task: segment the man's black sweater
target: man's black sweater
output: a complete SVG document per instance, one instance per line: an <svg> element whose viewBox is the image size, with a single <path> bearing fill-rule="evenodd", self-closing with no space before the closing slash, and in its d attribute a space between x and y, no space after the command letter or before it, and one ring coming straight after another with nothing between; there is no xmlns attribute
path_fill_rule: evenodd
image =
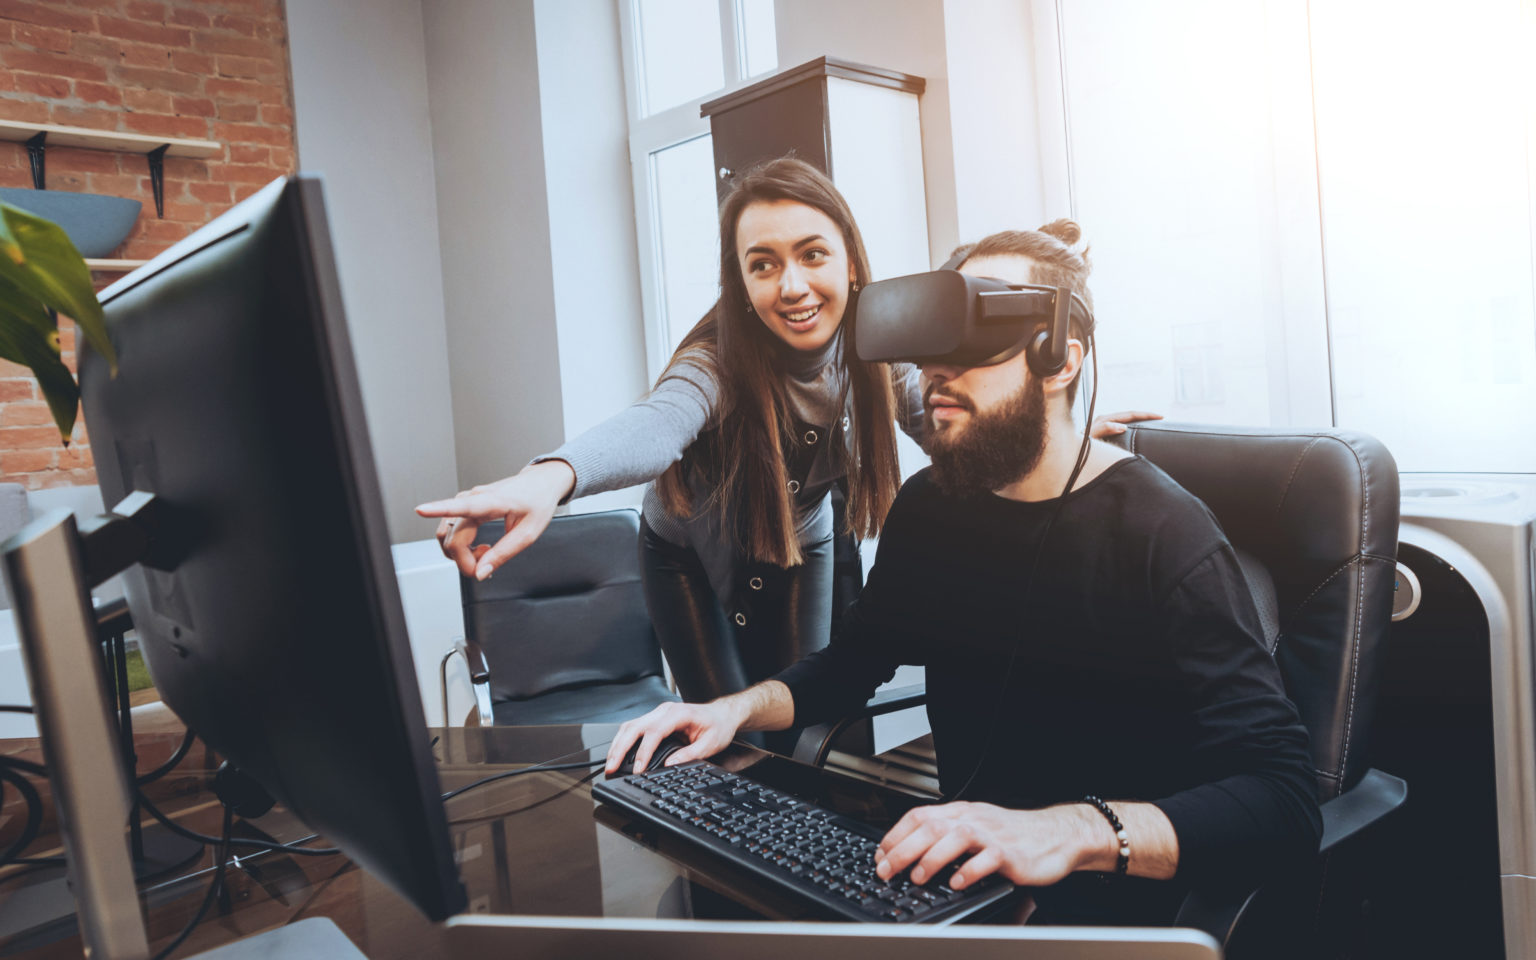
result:
<svg viewBox="0 0 1536 960"><path fill-rule="evenodd" d="M1030 809L1094 796L1153 802L1169 817L1179 843L1178 880L1250 881L1316 850L1321 828L1306 734L1266 648L1255 604L1230 544L1206 506L1146 460L1123 459L1064 499L1023 503L988 494L966 498L946 495L924 470L906 482L888 516L869 581L830 646L780 673L793 697L797 726L852 712L903 663L925 665L930 719L945 797L965 788L962 799ZM1132 883L1143 907L1172 895Z"/></svg>

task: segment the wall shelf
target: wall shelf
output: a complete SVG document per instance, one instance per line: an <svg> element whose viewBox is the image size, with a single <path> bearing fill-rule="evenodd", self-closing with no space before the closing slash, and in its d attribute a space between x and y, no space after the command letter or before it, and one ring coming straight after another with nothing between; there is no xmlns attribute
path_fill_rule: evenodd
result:
<svg viewBox="0 0 1536 960"><path fill-rule="evenodd" d="M163 161L166 156L204 158L222 156L224 148L219 142L106 131L62 125L0 120L0 140L25 142L29 155L35 189L46 189L45 152L48 145L143 154L147 157L157 215L163 216Z"/></svg>
<svg viewBox="0 0 1536 960"><path fill-rule="evenodd" d="M223 144L211 141L161 137L139 134L104 131L61 125L0 120L0 140L23 142L30 140L39 133L47 133L46 145L148 154L163 146L167 147L164 156L207 158L222 155Z"/></svg>
<svg viewBox="0 0 1536 960"><path fill-rule="evenodd" d="M134 270L148 262L147 260L135 259L86 259L85 263L91 271L125 273Z"/></svg>

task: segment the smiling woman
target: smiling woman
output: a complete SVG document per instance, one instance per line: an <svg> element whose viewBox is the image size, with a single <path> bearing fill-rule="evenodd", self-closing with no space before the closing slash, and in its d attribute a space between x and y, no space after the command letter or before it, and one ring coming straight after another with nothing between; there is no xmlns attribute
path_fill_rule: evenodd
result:
<svg viewBox="0 0 1536 960"><path fill-rule="evenodd" d="M834 220L815 208L793 201L755 202L743 210L736 227L736 245L741 252L743 278L752 309L771 332L793 348L802 351L819 350L838 332L850 293L858 288L857 275Z"/></svg>
<svg viewBox="0 0 1536 960"><path fill-rule="evenodd" d="M850 298L869 278L868 256L846 201L823 173L797 159L777 159L739 175L720 210L719 299L685 337L649 396L534 463L514 477L420 509L423 515L444 517L438 536L465 574L484 577L539 536L560 501L650 480L644 507L644 575L649 609L681 693L691 701L741 690L828 643L832 610L832 514L827 496L835 483L846 484L849 527L860 536L876 535L899 485L894 424L912 434L921 429L922 407L917 371L858 361L841 331ZM492 547L471 548L479 521L505 518L508 534Z"/></svg>

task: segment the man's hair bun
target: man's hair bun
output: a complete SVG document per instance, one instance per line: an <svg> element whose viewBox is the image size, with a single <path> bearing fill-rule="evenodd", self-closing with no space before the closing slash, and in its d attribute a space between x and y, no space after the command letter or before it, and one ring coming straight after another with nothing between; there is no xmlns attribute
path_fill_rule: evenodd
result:
<svg viewBox="0 0 1536 960"><path fill-rule="evenodd" d="M1067 247L1072 247L1080 242L1082 235L1081 227L1076 221L1066 218L1061 218L1041 226L1038 231L1061 240Z"/></svg>

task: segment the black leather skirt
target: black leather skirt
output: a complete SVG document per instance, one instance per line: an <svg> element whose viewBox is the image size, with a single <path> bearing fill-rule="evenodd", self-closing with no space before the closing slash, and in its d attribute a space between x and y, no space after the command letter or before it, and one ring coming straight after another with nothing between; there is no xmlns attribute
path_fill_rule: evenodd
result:
<svg viewBox="0 0 1536 960"><path fill-rule="evenodd" d="M696 551L658 537L642 519L641 564L646 601L650 616L680 693L686 701L701 702L738 691L766 678L829 643L833 611L834 540L830 539L803 546L804 563L793 568L742 562L733 578L734 595L722 599L713 588Z"/></svg>

